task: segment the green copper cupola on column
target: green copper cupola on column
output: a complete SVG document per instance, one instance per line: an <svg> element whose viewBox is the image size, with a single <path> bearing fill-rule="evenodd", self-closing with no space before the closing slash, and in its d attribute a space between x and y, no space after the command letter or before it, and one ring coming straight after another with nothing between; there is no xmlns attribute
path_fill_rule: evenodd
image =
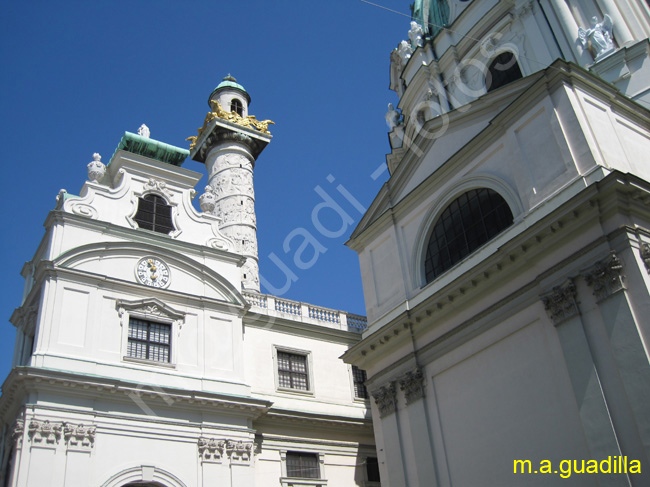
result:
<svg viewBox="0 0 650 487"><path fill-rule="evenodd" d="M254 116L249 114L250 96L241 84L233 77L228 74L211 93L208 100L210 109L197 136L190 137L190 155L193 159L206 165L209 181L206 191L200 198L202 211L214 213L220 220L219 230L233 241L235 251L247 259L242 267L242 290L260 292L253 173L256 159L272 138L267 127L274 122L267 120L259 120Z"/></svg>

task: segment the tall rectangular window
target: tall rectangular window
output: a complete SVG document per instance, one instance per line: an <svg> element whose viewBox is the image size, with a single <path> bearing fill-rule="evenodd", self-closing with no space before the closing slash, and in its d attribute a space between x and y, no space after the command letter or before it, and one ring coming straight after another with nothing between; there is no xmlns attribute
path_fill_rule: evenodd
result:
<svg viewBox="0 0 650 487"><path fill-rule="evenodd" d="M375 457L366 457L366 468L367 480L370 482L380 482L378 459Z"/></svg>
<svg viewBox="0 0 650 487"><path fill-rule="evenodd" d="M287 477L296 478L307 478L316 479L320 478L320 474L318 454L314 453L296 452L287 452L286 457L286 461Z"/></svg>
<svg viewBox="0 0 650 487"><path fill-rule="evenodd" d="M129 326L127 356L129 357L167 363L170 361L170 349L171 325L167 324L157 323L131 317L129 320Z"/></svg>
<svg viewBox="0 0 650 487"><path fill-rule="evenodd" d="M365 384L367 377L366 371L359 368L353 365L352 368L354 391L355 398L368 398L368 393Z"/></svg>
<svg viewBox="0 0 650 487"><path fill-rule="evenodd" d="M309 387L307 356L303 355L279 351L277 353L278 375L278 384L280 388L284 388L308 391Z"/></svg>

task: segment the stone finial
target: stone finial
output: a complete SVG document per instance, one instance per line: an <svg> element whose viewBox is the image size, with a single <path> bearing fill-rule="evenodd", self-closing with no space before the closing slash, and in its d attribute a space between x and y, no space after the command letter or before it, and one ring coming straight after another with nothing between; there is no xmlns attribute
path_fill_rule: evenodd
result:
<svg viewBox="0 0 650 487"><path fill-rule="evenodd" d="M214 189L209 185L205 187L205 192L199 198L199 202L201 210L206 213L213 213L216 205L216 195Z"/></svg>
<svg viewBox="0 0 650 487"><path fill-rule="evenodd" d="M93 161L87 164L88 179L93 182L99 182L103 178L106 171L106 167L101 161L101 155L98 153L93 153Z"/></svg>
<svg viewBox="0 0 650 487"><path fill-rule="evenodd" d="M139 128L137 132L137 134L141 136L146 138L150 138L150 129L144 124L142 124Z"/></svg>

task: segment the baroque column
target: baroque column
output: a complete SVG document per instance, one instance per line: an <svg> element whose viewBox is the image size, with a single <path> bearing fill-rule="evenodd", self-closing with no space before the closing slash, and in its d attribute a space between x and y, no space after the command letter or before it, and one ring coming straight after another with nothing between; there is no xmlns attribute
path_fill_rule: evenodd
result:
<svg viewBox="0 0 650 487"><path fill-rule="evenodd" d="M268 125L274 123L269 120L257 120L255 116L248 116L248 108L250 97L243 87L229 74L215 89L210 96L208 102L210 109L200 130L198 136L187 138L191 141L190 152L192 159L206 164L209 181L206 191L214 205L205 205L206 211L212 212L220 219L219 230L234 242L234 251L246 258L241 273L241 290L260 292L253 173L256 159L272 138L268 130Z"/></svg>

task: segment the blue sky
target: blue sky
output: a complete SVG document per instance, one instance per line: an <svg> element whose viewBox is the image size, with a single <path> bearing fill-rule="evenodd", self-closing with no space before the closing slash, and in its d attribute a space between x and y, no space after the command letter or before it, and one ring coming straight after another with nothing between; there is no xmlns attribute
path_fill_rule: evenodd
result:
<svg viewBox="0 0 650 487"><path fill-rule="evenodd" d="M0 131L6 210L1 253L3 277L0 297L4 323L0 328L0 378L9 372L15 333L7 318L21 302L23 280L19 273L24 263L31 259L44 233L42 225L61 187L76 195L86 179L86 165L97 151L107 163L125 130L135 132L142 123L148 124L153 139L187 148L186 136L195 135L206 113L208 95L226 74L232 73L252 96L250 114L277 122L271 129L274 138L259 158L255 170L256 205L261 274L276 288L283 287L285 277L268 255L273 254L297 275L284 297L365 315L357 254L343 245L362 215L336 188L340 184L366 209L389 174L380 171L389 148L384 117L387 104L397 99L389 89L389 53L407 34L410 19L356 0L276 2L248 1L37 1L27 2L1 1L0 32ZM294 251L284 252L284 239L298 227L310 232L325 249L310 269L299 270L293 261ZM342 207L353 223L343 223L340 217L327 209L318 213L322 224L340 237L325 236L315 228L311 215L326 193ZM381 5L408 14L408 0L382 0ZM183 166L205 174L205 166L189 160ZM196 188L200 194L207 183L205 175Z"/></svg>

